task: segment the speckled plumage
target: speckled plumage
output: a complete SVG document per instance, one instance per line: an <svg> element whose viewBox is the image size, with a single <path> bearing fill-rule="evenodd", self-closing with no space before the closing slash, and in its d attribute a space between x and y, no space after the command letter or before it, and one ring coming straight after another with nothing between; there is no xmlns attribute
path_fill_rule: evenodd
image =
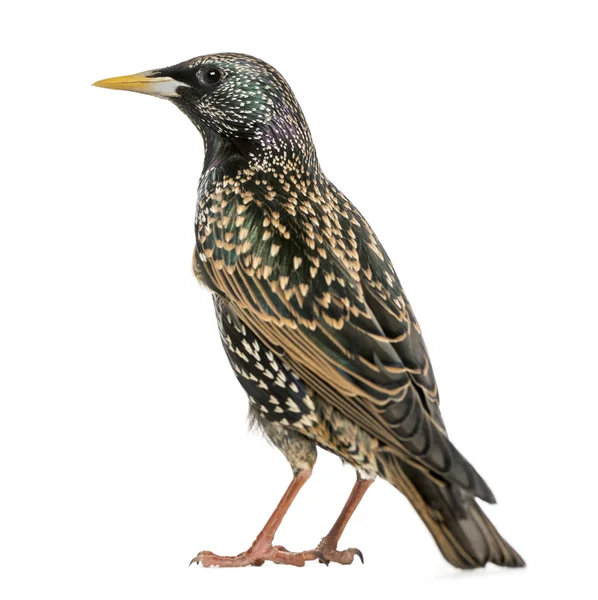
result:
<svg viewBox="0 0 598 600"><path fill-rule="evenodd" d="M316 445L332 452L356 468L361 482L383 476L407 496L430 530L446 559L459 568L470 568L490 562L517 567L524 563L487 520L474 498L494 502L492 491L449 440L439 410L436 382L418 324L386 252L363 216L321 171L306 120L288 84L274 68L257 59L236 53L205 56L171 67L141 74L149 81L168 81L169 99L189 116L204 137L206 156L198 191L193 269L198 280L212 291L223 346L238 380L248 394L253 421L289 460L296 478L310 472L316 460ZM349 516L367 487L356 485L355 501L327 537L333 546L316 557L350 563L355 554L338 556L335 545ZM257 557L217 561L211 553L198 555L197 562L233 566L277 559L266 553ZM303 553L303 560L317 555Z"/></svg>

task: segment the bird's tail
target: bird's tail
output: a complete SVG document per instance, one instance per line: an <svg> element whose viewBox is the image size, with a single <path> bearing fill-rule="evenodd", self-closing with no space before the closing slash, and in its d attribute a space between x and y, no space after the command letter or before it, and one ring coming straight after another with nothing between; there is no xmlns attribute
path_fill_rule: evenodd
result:
<svg viewBox="0 0 598 600"><path fill-rule="evenodd" d="M455 484L437 483L419 469L408 464L394 455L383 455L380 459L383 473L387 480L407 497L430 531L445 559L455 567L463 569L471 569L485 566L488 562L507 567L522 567L526 565L521 557L500 535L472 496L466 494Z"/></svg>

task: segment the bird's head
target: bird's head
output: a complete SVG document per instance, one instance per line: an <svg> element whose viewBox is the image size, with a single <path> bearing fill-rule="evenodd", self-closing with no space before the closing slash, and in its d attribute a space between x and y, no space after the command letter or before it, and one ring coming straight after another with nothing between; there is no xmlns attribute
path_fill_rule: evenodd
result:
<svg viewBox="0 0 598 600"><path fill-rule="evenodd" d="M220 152L223 147L233 149L252 163L278 163L299 160L317 164L311 136L301 109L290 87L278 71L263 61L246 55L226 53L202 56L169 67L98 81L94 86L138 92L170 100L186 114L203 135L207 152Z"/></svg>

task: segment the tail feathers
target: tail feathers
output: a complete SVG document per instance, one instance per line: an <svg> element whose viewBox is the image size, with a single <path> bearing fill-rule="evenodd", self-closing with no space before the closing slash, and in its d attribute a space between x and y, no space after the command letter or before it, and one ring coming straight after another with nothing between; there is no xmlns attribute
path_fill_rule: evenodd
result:
<svg viewBox="0 0 598 600"><path fill-rule="evenodd" d="M387 480L401 491L409 500L425 523L446 560L454 566L461 569L471 569L485 566L488 562L507 567L522 567L526 565L521 557L501 536L479 506L474 498L466 494L457 486L453 484L442 485L435 482L425 473L393 456L388 456L383 467Z"/></svg>

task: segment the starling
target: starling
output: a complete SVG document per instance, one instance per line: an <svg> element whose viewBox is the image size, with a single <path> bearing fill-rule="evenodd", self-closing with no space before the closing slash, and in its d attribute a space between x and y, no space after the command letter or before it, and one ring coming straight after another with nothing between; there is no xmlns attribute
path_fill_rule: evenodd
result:
<svg viewBox="0 0 598 600"><path fill-rule="evenodd" d="M203 550L191 562L224 567L260 565L266 561L301 566L310 560L348 564L363 554L355 547L340 551L336 546L355 508L378 475L405 495L429 530L446 560L460 569L480 568L489 562L508 567L524 566L522 558L498 533L475 499L496 502L489 486L449 440L440 411L437 386L421 331L388 255L365 218L322 172L304 115L290 87L278 71L261 60L241 54L225 53L199 57L170 67L99 81L95 86L139 92L166 98L184 112L204 137L205 159L198 190L192 270L200 283L211 291L223 346L236 377L248 395L251 420L288 460L294 476L280 503L249 549L235 556L219 556ZM356 483L335 524L314 549L295 553L272 543L276 532L293 499L312 473L318 446L331 452L356 469Z"/></svg>

